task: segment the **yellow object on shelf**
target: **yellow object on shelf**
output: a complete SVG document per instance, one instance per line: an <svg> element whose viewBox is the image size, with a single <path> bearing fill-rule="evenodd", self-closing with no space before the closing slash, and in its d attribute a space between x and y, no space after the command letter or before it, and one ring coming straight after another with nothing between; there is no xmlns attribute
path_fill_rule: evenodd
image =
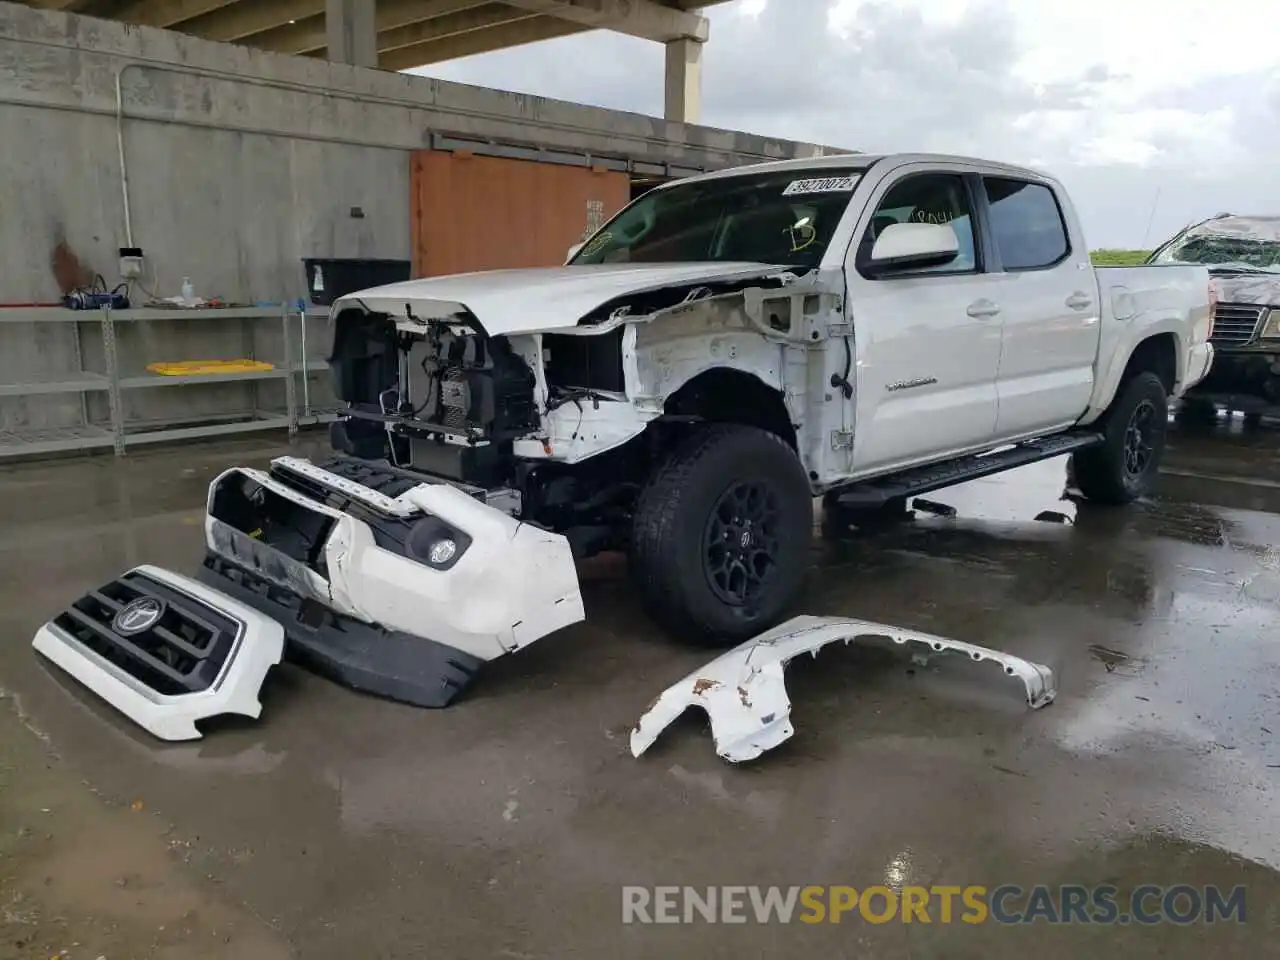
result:
<svg viewBox="0 0 1280 960"><path fill-rule="evenodd" d="M233 360L188 360L150 363L145 368L150 372L166 376L179 376L244 373L249 372L264 372L273 370L275 366L266 362L248 359L237 359Z"/></svg>

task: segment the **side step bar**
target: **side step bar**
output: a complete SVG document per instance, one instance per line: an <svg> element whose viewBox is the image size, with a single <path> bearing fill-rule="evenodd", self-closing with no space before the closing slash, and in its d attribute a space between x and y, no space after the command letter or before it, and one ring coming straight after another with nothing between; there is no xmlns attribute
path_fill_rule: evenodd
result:
<svg viewBox="0 0 1280 960"><path fill-rule="evenodd" d="M981 455L970 456L911 469L898 473L857 482L836 492L833 496L841 506L852 508L876 507L895 499L915 496L1076 451L1102 442L1104 435L1095 431L1072 431L1067 433L1025 442L1009 448Z"/></svg>

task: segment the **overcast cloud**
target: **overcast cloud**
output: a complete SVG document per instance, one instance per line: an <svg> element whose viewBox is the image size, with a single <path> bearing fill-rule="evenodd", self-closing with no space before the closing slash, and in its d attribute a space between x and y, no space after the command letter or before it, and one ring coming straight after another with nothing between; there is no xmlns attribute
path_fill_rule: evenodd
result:
<svg viewBox="0 0 1280 960"><path fill-rule="evenodd" d="M1075 0L1060 4L1030 0L735 0L707 10L712 34L704 55L704 124L873 152L921 150L971 154L1044 168L1066 181L1094 247L1152 245L1187 222L1223 211L1280 214L1280 3L1223 4L1197 0ZM647 114L662 114L663 51L659 44L600 31L432 66L415 73Z"/></svg>

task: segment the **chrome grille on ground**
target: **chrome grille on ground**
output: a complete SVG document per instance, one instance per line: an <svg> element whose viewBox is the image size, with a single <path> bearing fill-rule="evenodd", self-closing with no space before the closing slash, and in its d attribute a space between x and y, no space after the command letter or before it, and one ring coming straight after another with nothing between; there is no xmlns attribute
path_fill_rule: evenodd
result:
<svg viewBox="0 0 1280 960"><path fill-rule="evenodd" d="M134 570L83 596L53 620L53 624L142 684L162 695L179 695L209 689L217 679L234 647L241 624L197 599Z"/></svg>
<svg viewBox="0 0 1280 960"><path fill-rule="evenodd" d="M1252 341L1265 308L1260 306L1245 304L1219 303L1216 308L1214 319L1214 329L1210 339L1212 343L1223 345L1240 345Z"/></svg>

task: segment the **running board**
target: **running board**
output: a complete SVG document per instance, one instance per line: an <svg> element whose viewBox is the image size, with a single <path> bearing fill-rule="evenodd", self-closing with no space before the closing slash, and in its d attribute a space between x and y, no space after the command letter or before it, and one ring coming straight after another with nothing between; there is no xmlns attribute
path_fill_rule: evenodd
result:
<svg viewBox="0 0 1280 960"><path fill-rule="evenodd" d="M834 496L841 506L852 508L875 507L896 499L915 496L1076 451L1100 443L1103 439L1102 434L1095 431L1073 431L1022 443L1010 448L981 455L970 456L857 482L838 491Z"/></svg>

